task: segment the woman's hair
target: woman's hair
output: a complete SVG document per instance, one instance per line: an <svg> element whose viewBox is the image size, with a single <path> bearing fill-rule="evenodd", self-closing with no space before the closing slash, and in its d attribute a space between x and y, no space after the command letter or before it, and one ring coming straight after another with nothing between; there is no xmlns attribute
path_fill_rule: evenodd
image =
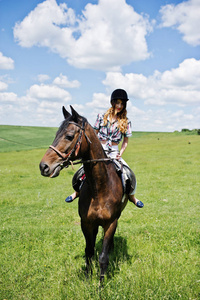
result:
<svg viewBox="0 0 200 300"><path fill-rule="evenodd" d="M125 134L127 130L128 122L127 114L126 105L124 105L124 109L119 113L117 115L118 127L120 131L124 134ZM115 107L115 103L113 103L111 108L108 109L104 115L104 119L103 117L104 122L103 125L106 126L107 124L107 120L109 115L114 116Z"/></svg>

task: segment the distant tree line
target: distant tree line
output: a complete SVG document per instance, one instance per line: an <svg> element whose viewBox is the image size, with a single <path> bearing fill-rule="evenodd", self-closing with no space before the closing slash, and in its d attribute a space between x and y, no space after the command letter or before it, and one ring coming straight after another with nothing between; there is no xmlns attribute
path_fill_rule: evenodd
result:
<svg viewBox="0 0 200 300"><path fill-rule="evenodd" d="M195 134L200 135L200 129L196 129L190 130L185 128L180 131L182 132L191 134Z"/></svg>

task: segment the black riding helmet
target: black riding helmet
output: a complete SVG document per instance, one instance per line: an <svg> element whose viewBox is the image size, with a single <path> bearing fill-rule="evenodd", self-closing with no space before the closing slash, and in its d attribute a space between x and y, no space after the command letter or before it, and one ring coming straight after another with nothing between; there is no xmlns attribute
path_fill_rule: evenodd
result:
<svg viewBox="0 0 200 300"><path fill-rule="evenodd" d="M121 89L117 89L112 92L110 101L112 106L115 104L118 99L122 100L124 105L124 109L126 108L126 104L129 99L128 100L128 96L125 90Z"/></svg>

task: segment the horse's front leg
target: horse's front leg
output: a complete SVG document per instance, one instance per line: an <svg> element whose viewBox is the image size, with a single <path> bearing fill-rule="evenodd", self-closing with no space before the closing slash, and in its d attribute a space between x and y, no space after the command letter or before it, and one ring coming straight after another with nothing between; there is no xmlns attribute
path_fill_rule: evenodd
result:
<svg viewBox="0 0 200 300"><path fill-rule="evenodd" d="M99 257L100 271L100 281L102 285L104 278L109 262L109 251L113 245L113 239L117 226L117 219L115 219L114 222L108 225L104 228L104 235L102 251Z"/></svg>
<svg viewBox="0 0 200 300"><path fill-rule="evenodd" d="M83 233L85 237L86 245L85 251L86 259L86 272L87 274L91 273L92 275L92 270L91 259L94 255L94 250L95 246L96 238L98 231L98 226L93 226L95 225L91 223L83 222L81 219L81 226Z"/></svg>

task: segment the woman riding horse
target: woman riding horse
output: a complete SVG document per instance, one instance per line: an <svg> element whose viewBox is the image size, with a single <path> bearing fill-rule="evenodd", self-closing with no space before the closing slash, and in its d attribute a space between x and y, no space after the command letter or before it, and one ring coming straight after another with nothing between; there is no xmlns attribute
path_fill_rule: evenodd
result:
<svg viewBox="0 0 200 300"><path fill-rule="evenodd" d="M124 152L128 144L128 138L132 135L131 126L131 122L128 120L127 115L126 105L128 100L128 96L125 90L121 89L118 89L113 91L111 95L111 108L109 108L105 114L98 114L97 119L94 125L94 128L108 157L121 161L123 165L128 166L126 162L122 159L122 155ZM137 206L137 207L141 208L145 205L135 197L136 185L135 183L135 188L129 195L129 200ZM65 201L69 203L79 196L79 192L75 191L72 195L68 196ZM84 173L79 171L74 177L77 182L81 182L81 177L85 178ZM123 137L123 140L120 152L119 153L118 146ZM75 182L74 185L78 185Z"/></svg>
<svg viewBox="0 0 200 300"><path fill-rule="evenodd" d="M116 173L116 168L112 160L108 158L94 130L84 117L80 116L71 106L71 115L63 106L63 112L65 119L58 130L55 138L52 144L46 152L40 163L40 167L41 175L53 178L59 175L60 171L65 167L69 166L71 162L80 159L85 171L86 179L80 191L79 198L79 213L81 220L81 227L85 238L86 244L85 252L86 258L86 272L92 271L91 266L91 259L94 254L94 249L99 226L102 226L104 231L102 250L99 256L100 272L100 281L102 282L109 263L109 251L113 245L113 240L119 218L128 201L128 197L124 192L122 182L120 176Z"/></svg>

